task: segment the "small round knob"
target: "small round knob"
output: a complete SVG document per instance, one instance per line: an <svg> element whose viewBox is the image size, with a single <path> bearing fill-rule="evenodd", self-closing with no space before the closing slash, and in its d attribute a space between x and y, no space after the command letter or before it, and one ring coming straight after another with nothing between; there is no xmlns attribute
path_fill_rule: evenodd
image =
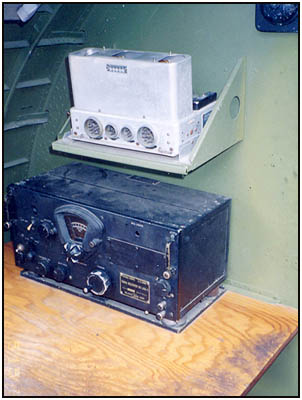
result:
<svg viewBox="0 0 302 400"><path fill-rule="evenodd" d="M94 248L101 243L101 240L96 238L92 239L89 243L89 248L93 249Z"/></svg>
<svg viewBox="0 0 302 400"><path fill-rule="evenodd" d="M66 266L57 264L54 268L53 273L53 275L54 279L59 282L63 282L66 278L68 274L68 269Z"/></svg>
<svg viewBox="0 0 302 400"><path fill-rule="evenodd" d="M93 294L98 295L103 295L107 290L110 285L110 279L106 272L101 270L95 270L90 273L87 278L87 285L89 289Z"/></svg>
<svg viewBox="0 0 302 400"><path fill-rule="evenodd" d="M16 247L15 253L16 251L16 253L23 252L24 252L25 248L25 246L21 243L19 243Z"/></svg>
<svg viewBox="0 0 302 400"><path fill-rule="evenodd" d="M163 273L163 277L168 280L169 278L170 280L171 275L171 271L169 270L165 270Z"/></svg>
<svg viewBox="0 0 302 400"><path fill-rule="evenodd" d="M49 262L45 261L39 261L35 267L35 272L39 275L44 276L48 275L49 271L50 271L50 267Z"/></svg>
<svg viewBox="0 0 302 400"><path fill-rule="evenodd" d="M156 318L161 321L165 316L166 315L166 311L161 311L160 313L159 311L156 315Z"/></svg>
<svg viewBox="0 0 302 400"><path fill-rule="evenodd" d="M38 227L38 232L41 238L46 239L56 234L56 230L54 226L51 222L45 221L41 223L40 223Z"/></svg>
<svg viewBox="0 0 302 400"><path fill-rule="evenodd" d="M36 253L33 251L29 251L26 255L26 257L27 261L33 262L32 261L34 260Z"/></svg>
<svg viewBox="0 0 302 400"><path fill-rule="evenodd" d="M6 221L4 224L4 230L6 231L10 230L11 226L12 228L12 223L10 221Z"/></svg>
<svg viewBox="0 0 302 400"><path fill-rule="evenodd" d="M21 243L19 243L16 247L15 251L16 255L15 254L16 260L16 265L19 265L24 263L25 261L25 246Z"/></svg>
<svg viewBox="0 0 302 400"><path fill-rule="evenodd" d="M166 301L162 300L164 301L161 301L161 302L157 304L157 307L159 311L162 311L166 309L166 305L167 305Z"/></svg>

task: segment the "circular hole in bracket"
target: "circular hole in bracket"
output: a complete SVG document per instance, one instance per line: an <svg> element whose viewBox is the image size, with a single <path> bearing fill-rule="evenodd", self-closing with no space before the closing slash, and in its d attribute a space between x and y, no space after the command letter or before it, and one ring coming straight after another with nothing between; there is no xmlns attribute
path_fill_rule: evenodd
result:
<svg viewBox="0 0 302 400"><path fill-rule="evenodd" d="M140 235L139 231L136 231L135 234L136 237L139 237Z"/></svg>
<svg viewBox="0 0 302 400"><path fill-rule="evenodd" d="M232 119L234 119L238 116L240 108L240 100L238 96L234 96L230 104L230 115Z"/></svg>

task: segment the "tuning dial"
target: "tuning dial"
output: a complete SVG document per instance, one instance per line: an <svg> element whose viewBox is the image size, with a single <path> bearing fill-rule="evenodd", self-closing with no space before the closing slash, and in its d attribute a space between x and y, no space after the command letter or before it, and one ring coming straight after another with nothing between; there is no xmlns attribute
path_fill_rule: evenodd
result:
<svg viewBox="0 0 302 400"><path fill-rule="evenodd" d="M40 223L38 227L38 232L41 238L46 239L55 235L56 233L56 229L52 223L48 221L44 221Z"/></svg>
<svg viewBox="0 0 302 400"><path fill-rule="evenodd" d="M95 270L90 273L87 278L87 288L85 288L84 292L88 292L89 289L93 294L98 295L103 295L107 290L110 285L110 279L106 272L101 270Z"/></svg>
<svg viewBox="0 0 302 400"><path fill-rule="evenodd" d="M50 265L48 261L39 261L35 267L35 272L39 275L43 276L43 277L49 274L50 270Z"/></svg>
<svg viewBox="0 0 302 400"><path fill-rule="evenodd" d="M59 264L54 267L53 274L54 279L59 282L63 282L66 278L68 274L68 267L63 265L62 265Z"/></svg>

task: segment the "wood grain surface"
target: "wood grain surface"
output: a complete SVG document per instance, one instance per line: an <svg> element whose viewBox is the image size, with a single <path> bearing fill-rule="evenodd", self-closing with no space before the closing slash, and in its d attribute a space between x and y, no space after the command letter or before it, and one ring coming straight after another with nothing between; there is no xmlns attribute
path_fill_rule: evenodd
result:
<svg viewBox="0 0 302 400"><path fill-rule="evenodd" d="M181 334L176 334L86 300L20 277L20 269L14 266L12 246L7 244L4 251L5 265L5 291L4 392L6 396L194 396L236 396L246 394L297 332L297 311L281 305L271 305L231 292L225 294Z"/></svg>

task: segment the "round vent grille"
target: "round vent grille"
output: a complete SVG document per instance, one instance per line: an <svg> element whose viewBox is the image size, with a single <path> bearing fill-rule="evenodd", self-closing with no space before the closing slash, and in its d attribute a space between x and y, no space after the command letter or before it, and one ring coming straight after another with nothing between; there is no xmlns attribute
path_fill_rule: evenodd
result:
<svg viewBox="0 0 302 400"><path fill-rule="evenodd" d="M106 136L112 140L116 140L118 138L118 134L116 129L113 126L108 124L105 128L105 132Z"/></svg>
<svg viewBox="0 0 302 400"><path fill-rule="evenodd" d="M127 127L123 127L121 130L121 135L122 139L128 142L133 142L134 140L134 136L131 130Z"/></svg>
<svg viewBox="0 0 302 400"><path fill-rule="evenodd" d="M88 118L85 122L84 127L85 131L90 138L95 139L101 139L102 137L103 129L101 124L96 120L92 118Z"/></svg>
<svg viewBox="0 0 302 400"><path fill-rule="evenodd" d="M147 127L141 127L138 131L138 140L139 144L140 144L147 148L152 148L156 146L155 140L155 136L151 129Z"/></svg>

